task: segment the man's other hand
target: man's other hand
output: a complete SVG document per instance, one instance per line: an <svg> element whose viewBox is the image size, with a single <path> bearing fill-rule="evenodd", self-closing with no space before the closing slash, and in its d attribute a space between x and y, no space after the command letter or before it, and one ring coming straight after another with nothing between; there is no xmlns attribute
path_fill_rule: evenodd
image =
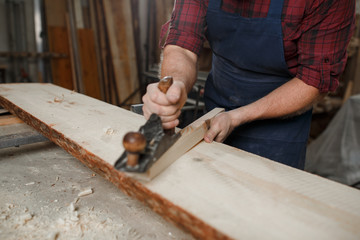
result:
<svg viewBox="0 0 360 240"><path fill-rule="evenodd" d="M234 129L234 126L232 117L230 112L224 112L217 115L213 118L211 119L210 126L209 130L206 133L204 137L205 142L211 143L211 142L215 140L217 142L223 142L230 134Z"/></svg>

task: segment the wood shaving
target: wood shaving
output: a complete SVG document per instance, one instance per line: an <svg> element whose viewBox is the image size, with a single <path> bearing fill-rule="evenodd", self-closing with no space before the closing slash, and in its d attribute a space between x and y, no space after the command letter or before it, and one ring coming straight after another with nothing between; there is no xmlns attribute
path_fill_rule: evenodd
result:
<svg viewBox="0 0 360 240"><path fill-rule="evenodd" d="M116 132L116 130L115 130L110 127L107 127L103 129L106 135L114 135Z"/></svg>
<svg viewBox="0 0 360 240"><path fill-rule="evenodd" d="M93 189L92 188L88 188L90 189L87 189L83 191L81 191L78 195L78 197L81 197L89 195L93 193Z"/></svg>
<svg viewBox="0 0 360 240"><path fill-rule="evenodd" d="M56 97L54 98L54 102L56 102L60 103L64 101L64 95L63 93L61 98Z"/></svg>

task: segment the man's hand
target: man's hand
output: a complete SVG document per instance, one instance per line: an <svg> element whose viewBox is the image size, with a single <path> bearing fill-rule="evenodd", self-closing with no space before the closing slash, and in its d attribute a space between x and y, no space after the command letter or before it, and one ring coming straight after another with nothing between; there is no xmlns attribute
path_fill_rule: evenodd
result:
<svg viewBox="0 0 360 240"><path fill-rule="evenodd" d="M206 133L204 137L205 142L211 143L212 141L221 142L225 141L225 140L230 134L234 129L236 127L235 122L235 121L232 110L228 112L224 112L217 115L213 118L211 119L210 126L209 130Z"/></svg>
<svg viewBox="0 0 360 240"><path fill-rule="evenodd" d="M166 94L162 93L158 88L158 83L148 85L147 92L142 99L144 104L143 109L145 118L148 119L153 112L160 116L163 123L163 129L170 129L177 126L179 122L178 118L181 112L181 110L187 98L187 94L191 89L196 80L196 73L197 55L189 50L173 45L167 45L163 52L163 58L161 66L161 76L172 76L174 81L170 88L168 90Z"/></svg>
<svg viewBox="0 0 360 240"><path fill-rule="evenodd" d="M148 119L153 112L159 115L162 121L164 129L170 129L177 126L179 123L178 117L180 117L181 109L185 103L187 98L187 94L185 84L181 81L177 81L174 78L174 82L168 90L166 94L162 93L158 88L158 83L155 83L148 85L146 94L144 95L142 99L144 103L143 110L145 118Z"/></svg>

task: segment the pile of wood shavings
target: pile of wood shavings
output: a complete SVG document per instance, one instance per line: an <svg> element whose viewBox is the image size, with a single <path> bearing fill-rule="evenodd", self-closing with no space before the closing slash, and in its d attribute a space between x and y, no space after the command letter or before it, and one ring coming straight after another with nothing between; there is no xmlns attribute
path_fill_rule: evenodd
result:
<svg viewBox="0 0 360 240"><path fill-rule="evenodd" d="M128 229L122 224L116 224L111 218L100 218L101 213L91 208L92 209L86 208L83 209L75 204L80 199L76 198L68 207L57 209L56 214L50 215L42 214L37 215L30 211L27 207L10 204L0 208L0 239L52 239L56 240L61 239L141 239L141 236L133 229ZM42 213L47 210L41 209Z"/></svg>

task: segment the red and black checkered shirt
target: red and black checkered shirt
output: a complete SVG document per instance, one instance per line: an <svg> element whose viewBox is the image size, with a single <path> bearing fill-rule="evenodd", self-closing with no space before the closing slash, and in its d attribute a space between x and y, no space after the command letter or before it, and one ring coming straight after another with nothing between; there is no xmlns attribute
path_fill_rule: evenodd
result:
<svg viewBox="0 0 360 240"><path fill-rule="evenodd" d="M339 84L339 76L344 70L347 58L346 49L354 30L355 16L355 0L285 0L282 12L282 26L285 58L290 72L294 76L302 80L306 83L317 88L322 92L335 91ZM170 30L168 36L164 45L170 44L179 46L187 49L199 55L205 40L206 22L205 17L209 0L176 0L175 6L170 22ZM270 4L270 0L255 0L251 1L247 0L223 0L222 10L231 13L239 13L242 17L255 18L266 17Z"/></svg>

